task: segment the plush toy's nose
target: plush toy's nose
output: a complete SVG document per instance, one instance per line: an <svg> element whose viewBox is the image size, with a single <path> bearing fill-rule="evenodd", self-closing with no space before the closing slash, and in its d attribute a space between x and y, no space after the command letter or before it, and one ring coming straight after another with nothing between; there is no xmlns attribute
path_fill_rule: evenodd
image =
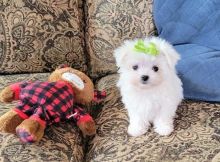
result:
<svg viewBox="0 0 220 162"><path fill-rule="evenodd" d="M93 101L94 101L98 103L102 101L106 96L106 92L104 91L94 90L94 96Z"/></svg>

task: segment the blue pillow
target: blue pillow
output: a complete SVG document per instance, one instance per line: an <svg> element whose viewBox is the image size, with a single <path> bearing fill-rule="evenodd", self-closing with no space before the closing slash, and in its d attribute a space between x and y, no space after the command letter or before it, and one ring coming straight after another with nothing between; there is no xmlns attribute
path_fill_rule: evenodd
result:
<svg viewBox="0 0 220 162"><path fill-rule="evenodd" d="M183 84L185 98L208 101L215 101L220 102L220 0L180 0L176 1L172 0L154 0L154 7L153 11L155 23L157 28L159 37L162 37L172 44L181 55L181 59L176 67Z"/></svg>

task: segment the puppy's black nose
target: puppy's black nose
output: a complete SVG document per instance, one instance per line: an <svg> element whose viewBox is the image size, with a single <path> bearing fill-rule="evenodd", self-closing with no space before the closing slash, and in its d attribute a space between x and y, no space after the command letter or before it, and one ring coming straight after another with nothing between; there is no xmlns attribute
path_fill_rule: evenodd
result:
<svg viewBox="0 0 220 162"><path fill-rule="evenodd" d="M141 77L142 81L146 82L149 78L149 76L145 75L144 75Z"/></svg>

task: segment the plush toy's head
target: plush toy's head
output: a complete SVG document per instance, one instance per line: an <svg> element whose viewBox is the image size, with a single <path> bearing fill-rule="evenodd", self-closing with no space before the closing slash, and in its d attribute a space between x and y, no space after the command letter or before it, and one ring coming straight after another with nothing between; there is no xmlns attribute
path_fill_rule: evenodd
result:
<svg viewBox="0 0 220 162"><path fill-rule="evenodd" d="M94 87L93 83L89 77L85 74L82 72L72 68L61 65L61 66L56 69L49 77L48 81L53 82L61 80L66 81L71 84L75 92L75 99L76 103L82 104L86 104L90 103L93 99L94 95Z"/></svg>

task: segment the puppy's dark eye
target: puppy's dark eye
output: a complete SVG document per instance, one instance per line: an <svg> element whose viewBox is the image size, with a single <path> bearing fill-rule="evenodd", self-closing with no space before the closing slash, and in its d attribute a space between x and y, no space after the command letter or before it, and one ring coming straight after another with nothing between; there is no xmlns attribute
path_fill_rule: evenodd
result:
<svg viewBox="0 0 220 162"><path fill-rule="evenodd" d="M86 80L83 80L84 83L86 83Z"/></svg>
<svg viewBox="0 0 220 162"><path fill-rule="evenodd" d="M156 72L160 69L156 66L152 66L154 67L152 69Z"/></svg>
<svg viewBox="0 0 220 162"><path fill-rule="evenodd" d="M134 65L133 67L132 65L133 70L137 70L138 69L138 65Z"/></svg>

